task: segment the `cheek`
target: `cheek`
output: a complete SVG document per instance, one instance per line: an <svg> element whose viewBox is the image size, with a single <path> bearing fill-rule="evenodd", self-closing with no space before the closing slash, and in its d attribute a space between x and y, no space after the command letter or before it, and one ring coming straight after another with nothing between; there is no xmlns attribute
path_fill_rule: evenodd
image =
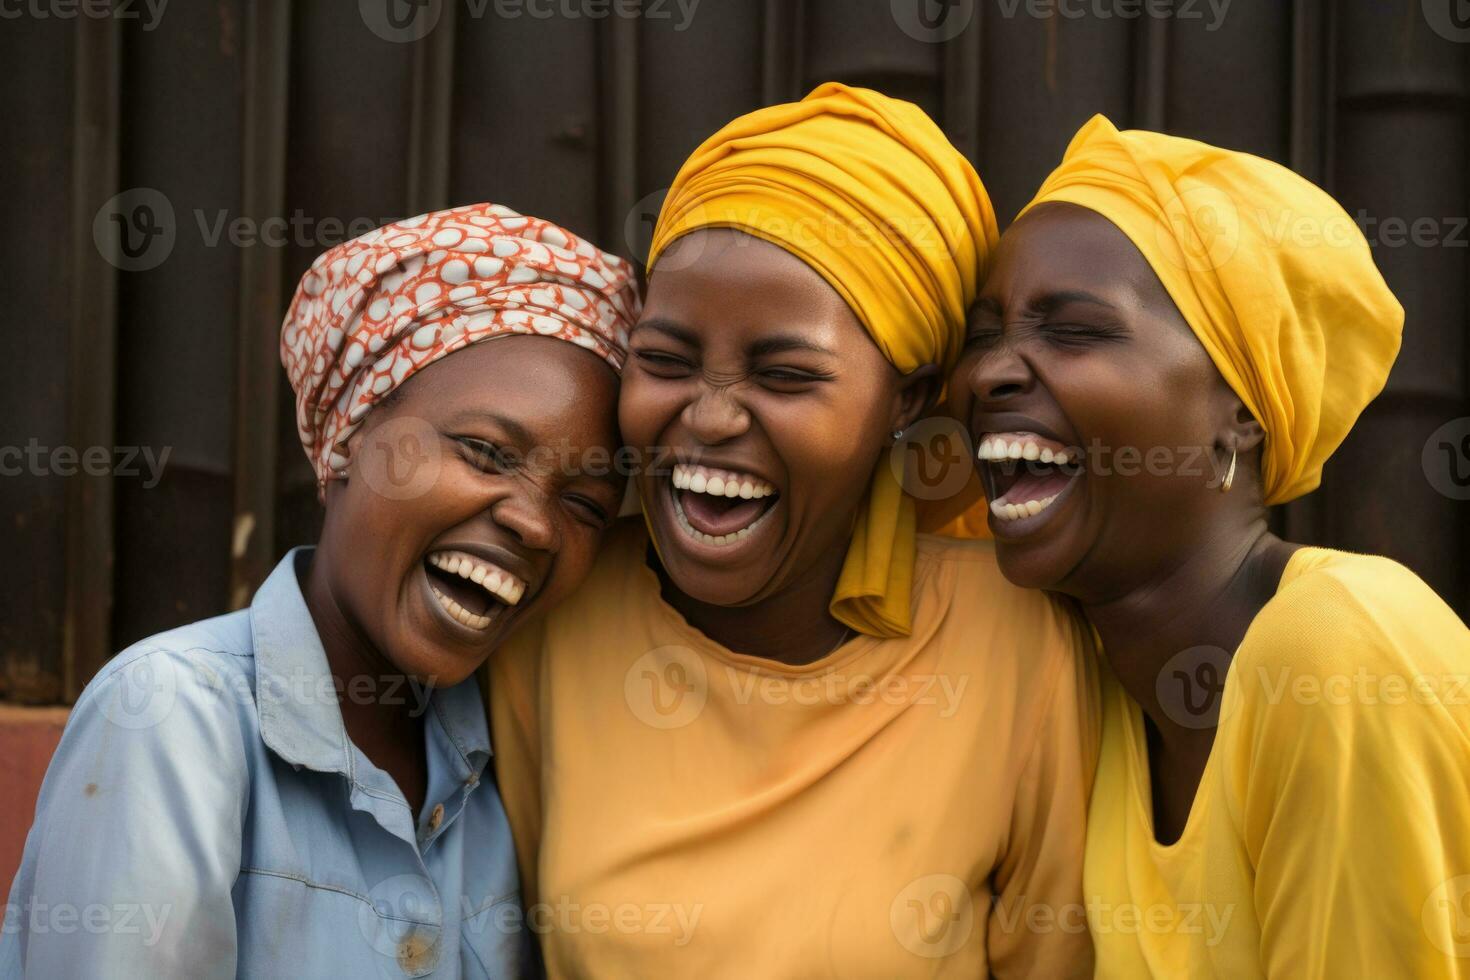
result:
<svg viewBox="0 0 1470 980"><path fill-rule="evenodd" d="M651 378L632 369L625 377L619 395L617 415L623 438L630 444L641 446L652 445L660 434L684 407L686 399L679 384L663 379Z"/></svg>
<svg viewBox="0 0 1470 980"><path fill-rule="evenodd" d="M868 474L883 446L886 434L886 415L875 392L862 395L844 393L838 397L788 397L765 396L750 400L750 408L794 479L804 479L808 494L838 498L866 491Z"/></svg>

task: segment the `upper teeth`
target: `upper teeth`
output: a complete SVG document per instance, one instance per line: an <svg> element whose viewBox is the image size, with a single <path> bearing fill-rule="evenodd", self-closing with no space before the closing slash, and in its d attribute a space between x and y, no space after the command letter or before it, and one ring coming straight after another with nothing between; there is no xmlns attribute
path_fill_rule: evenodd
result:
<svg viewBox="0 0 1470 980"><path fill-rule="evenodd" d="M1006 459L1036 461L1058 465L1068 465L1074 458L1067 449L1059 444L1033 433L1022 432L1000 435L987 435L982 438L976 454L979 460L1001 461Z"/></svg>
<svg viewBox="0 0 1470 980"><path fill-rule="evenodd" d="M526 591L526 583L514 575L495 565L463 552L451 551L432 552L428 557L429 563L446 572L457 575L480 586L508 605L517 605Z"/></svg>
<svg viewBox="0 0 1470 980"><path fill-rule="evenodd" d="M674 488L730 498L739 497L745 499L762 498L775 493L772 485L756 477L731 471L710 469L702 466L678 464L674 467L672 479Z"/></svg>

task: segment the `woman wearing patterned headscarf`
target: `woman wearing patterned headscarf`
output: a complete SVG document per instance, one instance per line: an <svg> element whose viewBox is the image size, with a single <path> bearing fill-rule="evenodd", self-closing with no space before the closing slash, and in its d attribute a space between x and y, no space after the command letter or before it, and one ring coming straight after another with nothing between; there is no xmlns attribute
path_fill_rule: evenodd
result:
<svg viewBox="0 0 1470 980"><path fill-rule="evenodd" d="M296 396L298 428L326 504L320 544L288 552L246 609L144 640L112 660L79 698L47 776L8 910L0 975L42 977L521 976L530 947L515 902L517 871L505 815L488 767L491 745L474 670L529 616L554 604L583 578L622 494L623 481L607 464L618 445L614 404L627 334L639 307L628 265L552 224L492 205L474 205L398 222L326 252L303 277L284 324L280 352ZM53 928L47 909L122 910L126 899L133 928Z"/></svg>
<svg viewBox="0 0 1470 980"><path fill-rule="evenodd" d="M1285 168L1253 156L1150 132L1121 132L1097 116L1077 134L1062 163L1004 238L971 324L968 352L951 379L955 410L970 423L989 490L999 564L1011 581L1075 596L1096 629L1105 653L1102 753L1089 818L1084 882L1100 977L1464 977L1470 974L1470 696L1470 632L1413 572L1387 559L1285 543L1268 530L1267 509L1316 489L1325 463L1387 380L1405 319L1352 219L1324 192Z"/></svg>
<svg viewBox="0 0 1470 980"><path fill-rule="evenodd" d="M1079 623L1046 596L1006 584L988 544L919 535L920 507L902 480L905 432L927 426L943 373L960 353L964 319L997 238L989 200L973 168L916 105L831 83L801 101L740 117L699 147L677 176L656 227L647 307L632 336L619 417L629 443L662 451L637 481L645 518L618 529L580 593L492 658L490 687L501 784L522 864L524 887L552 976L886 977L915 975L1087 976L1091 957L1081 915L1080 867L1088 767L1088 670Z"/></svg>

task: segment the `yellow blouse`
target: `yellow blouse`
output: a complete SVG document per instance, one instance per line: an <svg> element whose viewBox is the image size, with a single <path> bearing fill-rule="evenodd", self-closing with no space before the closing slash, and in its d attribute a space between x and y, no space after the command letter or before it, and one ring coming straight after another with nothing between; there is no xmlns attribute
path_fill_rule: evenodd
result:
<svg viewBox="0 0 1470 980"><path fill-rule="evenodd" d="M1416 575L1388 559L1306 548L1291 557L1277 593L1252 623L1226 673L1216 737L1182 836L1169 847L1155 842L1143 715L1108 672L1103 670L1103 739L1087 834L1085 885L1100 977L1470 978L1470 631Z"/></svg>
<svg viewBox="0 0 1470 980"><path fill-rule="evenodd" d="M586 585L538 625L528 625L492 660L489 689L498 779L516 841L530 927L539 933L551 977L863 978L1091 975L1091 953L1080 896L1086 794L1096 753L1096 677L1086 632L1063 604L1004 581L989 543L920 537L913 587L915 634L893 640L859 636L813 664L793 667L731 652L698 633L661 599L658 579L645 563L648 539L640 521L615 529Z"/></svg>

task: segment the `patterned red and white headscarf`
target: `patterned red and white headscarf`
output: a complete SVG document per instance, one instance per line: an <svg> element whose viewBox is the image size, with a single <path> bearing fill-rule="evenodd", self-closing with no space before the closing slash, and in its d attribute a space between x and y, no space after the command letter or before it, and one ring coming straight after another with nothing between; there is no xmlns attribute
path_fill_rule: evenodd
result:
<svg viewBox="0 0 1470 980"><path fill-rule="evenodd" d="M495 337L517 334L555 336L593 351L619 372L625 359L628 334L641 306L631 265L556 225L494 204L478 204L422 215L389 225L335 247L318 257L301 280L283 324L280 355L295 394L298 433L323 489L327 480L344 476L348 460L345 444L371 408L416 372L452 352Z"/></svg>

